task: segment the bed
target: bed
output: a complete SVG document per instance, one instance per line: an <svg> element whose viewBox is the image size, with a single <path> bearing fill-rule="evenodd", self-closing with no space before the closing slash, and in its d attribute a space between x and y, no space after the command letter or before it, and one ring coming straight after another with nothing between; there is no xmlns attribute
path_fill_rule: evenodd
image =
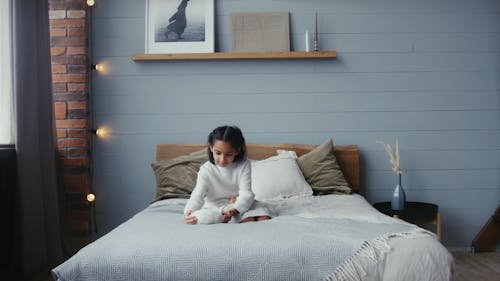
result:
<svg viewBox="0 0 500 281"><path fill-rule="evenodd" d="M256 187L261 200L276 210L277 216L270 220L238 224L187 225L183 221L183 209L190 190L182 187L191 184L196 172L195 158L199 165L203 161L203 144L157 144L156 161L152 166L157 180L157 197L149 206L107 234L83 248L73 256L52 270L53 278L60 281L95 280L338 280L384 280L388 281L411 280L452 280L454 259L431 232L379 213L359 193L359 152L356 145L334 146L331 141L319 146L295 144L248 144L248 157L252 160L252 190L255 182L270 183L262 192ZM268 190L283 188L275 182L300 181L294 178L298 169L292 163L306 163L298 166L309 190L302 183L290 191L287 186L277 194ZM330 190L331 183L321 185L325 175L331 177L332 172L343 176L349 190L341 186ZM158 164L170 163L168 168L184 166L165 179L159 179ZM162 190L162 181L174 182L173 177L189 180L177 182L181 188ZM282 162L293 166L295 175L279 172L274 168L283 168ZM316 161L319 156L328 157L329 161ZM274 178L262 180L259 175ZM331 161L332 156L336 166L332 169Z"/></svg>

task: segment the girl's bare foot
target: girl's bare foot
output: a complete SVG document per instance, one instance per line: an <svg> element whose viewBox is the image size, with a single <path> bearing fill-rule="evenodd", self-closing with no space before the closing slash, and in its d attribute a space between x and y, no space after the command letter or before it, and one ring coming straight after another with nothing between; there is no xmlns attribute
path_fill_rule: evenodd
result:
<svg viewBox="0 0 500 281"><path fill-rule="evenodd" d="M258 216L260 217L256 217L256 221L268 220L272 218L269 216Z"/></svg>
<svg viewBox="0 0 500 281"><path fill-rule="evenodd" d="M244 223L248 222L255 221L255 218L253 217L250 217L246 218L241 221L240 222L240 223Z"/></svg>
<svg viewBox="0 0 500 281"><path fill-rule="evenodd" d="M250 217L243 219L245 220L243 220L239 222L242 223L254 221L259 221L272 219L271 218L270 216L257 216L255 217Z"/></svg>

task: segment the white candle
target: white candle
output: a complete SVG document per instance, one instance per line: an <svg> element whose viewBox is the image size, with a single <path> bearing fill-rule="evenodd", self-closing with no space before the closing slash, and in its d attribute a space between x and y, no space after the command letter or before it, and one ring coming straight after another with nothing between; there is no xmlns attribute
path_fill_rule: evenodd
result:
<svg viewBox="0 0 500 281"><path fill-rule="evenodd" d="M309 34L308 30L306 30L305 35L305 51L309 52L310 50L310 45Z"/></svg>

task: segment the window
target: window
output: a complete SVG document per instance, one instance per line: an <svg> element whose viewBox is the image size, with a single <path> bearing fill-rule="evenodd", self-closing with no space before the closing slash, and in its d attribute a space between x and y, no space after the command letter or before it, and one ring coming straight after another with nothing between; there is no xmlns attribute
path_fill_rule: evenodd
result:
<svg viewBox="0 0 500 281"><path fill-rule="evenodd" d="M0 145L8 145L13 144L13 103L12 80L12 54L11 49L12 39L11 28L12 24L11 19L11 0L1 1L0 2L0 38L2 38L0 41L0 115Z"/></svg>

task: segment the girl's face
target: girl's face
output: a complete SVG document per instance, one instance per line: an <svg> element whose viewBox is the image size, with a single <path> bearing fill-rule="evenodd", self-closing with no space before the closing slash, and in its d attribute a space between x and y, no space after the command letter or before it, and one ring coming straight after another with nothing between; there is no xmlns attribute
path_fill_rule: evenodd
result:
<svg viewBox="0 0 500 281"><path fill-rule="evenodd" d="M210 147L211 152L213 156L215 164L216 164L221 167L224 167L229 165L234 162L235 156L240 152L234 148L233 147L230 142L225 142L220 140L216 140L213 146Z"/></svg>

